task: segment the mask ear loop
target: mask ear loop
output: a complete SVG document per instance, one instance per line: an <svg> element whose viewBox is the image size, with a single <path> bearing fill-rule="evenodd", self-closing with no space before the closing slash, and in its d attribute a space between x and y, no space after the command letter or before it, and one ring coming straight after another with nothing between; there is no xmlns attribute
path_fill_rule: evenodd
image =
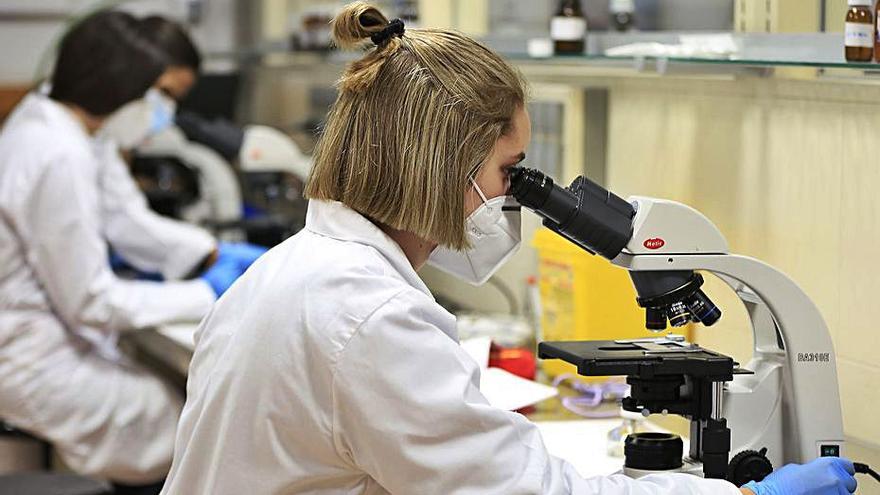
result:
<svg viewBox="0 0 880 495"><path fill-rule="evenodd" d="M484 204L488 204L488 200L487 199L473 178L469 178L470 181L474 187L476 191L480 197L483 203Z"/></svg>

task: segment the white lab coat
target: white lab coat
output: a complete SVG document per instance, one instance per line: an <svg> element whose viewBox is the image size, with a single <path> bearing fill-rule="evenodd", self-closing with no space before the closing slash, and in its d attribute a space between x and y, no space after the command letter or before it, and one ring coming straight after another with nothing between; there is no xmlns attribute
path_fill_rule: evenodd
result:
<svg viewBox="0 0 880 495"><path fill-rule="evenodd" d="M637 482L621 476L585 480L568 464L547 454L538 429L521 415L491 407L479 390L479 366L458 346L455 318L436 303L398 245L367 219L340 203L311 201L305 229L260 258L215 305L198 330L172 469L162 495L285 494L604 494L740 494L732 484L684 475L659 476Z"/></svg>
<svg viewBox="0 0 880 495"><path fill-rule="evenodd" d="M100 183L104 214L103 233L115 251L123 257L128 263L142 271L159 273L167 280L178 280L190 274L194 269L217 245L216 239L206 231L191 224L160 216L150 209L145 197L133 179L127 165L122 159L116 146L111 143L102 143L97 147L101 162L104 166Z"/></svg>
<svg viewBox="0 0 880 495"><path fill-rule="evenodd" d="M49 440L63 460L76 471L129 483L154 482L162 478L170 463L176 419L182 402L176 393L158 379L115 353L116 333L174 321L197 321L211 306L215 298L209 286L201 280L163 283L123 280L115 277L108 264L108 243L139 269L159 271L173 279L192 269L215 245L209 235L192 227L177 225L150 212L112 144L91 138L66 108L40 94L29 94L13 113L0 134L0 418Z"/></svg>

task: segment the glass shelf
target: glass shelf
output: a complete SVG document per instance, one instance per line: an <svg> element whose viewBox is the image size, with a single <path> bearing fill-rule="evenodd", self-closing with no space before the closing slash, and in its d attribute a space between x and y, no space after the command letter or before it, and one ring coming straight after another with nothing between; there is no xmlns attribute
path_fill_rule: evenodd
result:
<svg viewBox="0 0 880 495"><path fill-rule="evenodd" d="M853 71L880 72L880 65L872 62L851 63L844 60L843 33L764 34L724 33L702 33L645 32L641 33L591 33L587 38L585 54L563 55L540 58L529 56L525 49L525 40L503 39L487 39L489 45L517 62L553 63L572 66L580 64L597 67L631 68L642 71L655 70L660 73L681 68L693 71L696 65L709 72L769 72L776 68L797 67L823 69L847 69Z"/></svg>
<svg viewBox="0 0 880 495"><path fill-rule="evenodd" d="M521 62L525 61L565 63L571 64L582 63L593 63L597 65L631 65L635 67L643 65L648 62L658 64L676 63L681 64L695 64L715 66L731 66L757 68L796 67L804 67L824 69L851 69L865 71L880 71L880 63L867 62L863 63L853 63L842 60L781 60L741 58L695 57L661 56L617 56L595 55L561 55L549 57L532 57L523 53L506 53L507 58Z"/></svg>
<svg viewBox="0 0 880 495"><path fill-rule="evenodd" d="M587 47L584 54L532 57L526 53L527 36L494 38L490 36L482 39L484 43L515 62L542 65L559 65L573 68L600 69L630 69L644 73L656 72L662 74L669 72L722 74L738 73L766 75L779 68L794 67L835 70L837 75L861 77L865 74L880 75L880 63L849 63L844 60L843 37L840 33L775 34L645 32L641 33L592 33L587 36ZM291 52L284 46L263 46L253 50L210 54L208 58L226 59L273 68L291 70L310 70L313 66L336 69L361 56L356 52ZM708 44L719 37L726 41L730 49L721 56L706 49L707 55L685 56L650 53L642 55L606 55L627 46L646 44L672 49L686 40L692 44L689 48L703 48L699 41L704 38Z"/></svg>

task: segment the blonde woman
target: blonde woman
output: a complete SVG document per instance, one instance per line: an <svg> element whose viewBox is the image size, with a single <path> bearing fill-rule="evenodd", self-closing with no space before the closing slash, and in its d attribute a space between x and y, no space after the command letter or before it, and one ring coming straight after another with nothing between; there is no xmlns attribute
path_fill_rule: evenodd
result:
<svg viewBox="0 0 880 495"><path fill-rule="evenodd" d="M346 70L320 143L307 193L311 200L305 230L263 256L221 299L199 329L172 468L163 494L538 494L740 494L732 484L684 475L667 475L636 481L619 476L584 480L566 463L547 454L537 429L524 416L492 408L478 390L478 367L458 345L454 317L437 304L416 272L428 261L475 283L485 280L519 245L519 209L506 196L509 170L523 159L530 134L524 81L501 57L461 34L439 30L406 30L400 21L389 22L378 10L360 2L348 5L333 22L336 43L346 49L370 40L375 46ZM785 493L826 493L786 488ZM838 494L836 481L823 485Z"/></svg>

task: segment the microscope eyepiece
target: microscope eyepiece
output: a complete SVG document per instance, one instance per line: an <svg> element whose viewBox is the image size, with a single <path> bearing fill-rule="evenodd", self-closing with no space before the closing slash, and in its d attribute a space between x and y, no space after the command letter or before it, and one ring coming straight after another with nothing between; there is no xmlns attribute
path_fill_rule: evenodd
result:
<svg viewBox="0 0 880 495"><path fill-rule="evenodd" d="M536 170L520 167L513 167L510 172L511 187L510 194L514 196L521 205L533 210L539 210L543 208L554 186L553 180Z"/></svg>
<svg viewBox="0 0 880 495"><path fill-rule="evenodd" d="M578 177L567 189L554 184L553 180L537 170L520 167L516 167L510 171L511 184L510 192L521 205L533 211L544 219L545 226L592 253L597 253L609 259L616 257L623 249L632 237L632 220L635 215L635 209L631 204L582 176Z"/></svg>

